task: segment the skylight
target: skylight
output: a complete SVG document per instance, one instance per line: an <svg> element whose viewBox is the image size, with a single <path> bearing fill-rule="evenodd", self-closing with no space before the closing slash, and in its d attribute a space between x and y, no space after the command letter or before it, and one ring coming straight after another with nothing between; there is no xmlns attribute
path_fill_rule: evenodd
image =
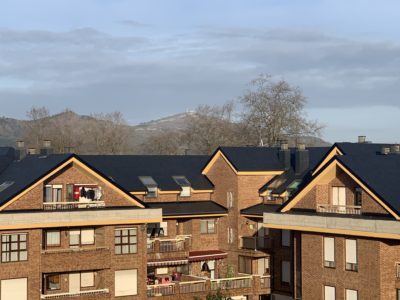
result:
<svg viewBox="0 0 400 300"><path fill-rule="evenodd" d="M154 179L150 176L140 176L138 177L141 182L147 187L157 187L157 184Z"/></svg>
<svg viewBox="0 0 400 300"><path fill-rule="evenodd" d="M4 191L6 189L13 184L14 184L14 181L6 181L1 184L0 185L0 192Z"/></svg>
<svg viewBox="0 0 400 300"><path fill-rule="evenodd" d="M176 183L182 187L190 187L191 185L190 183L185 176L173 176L173 178L176 182Z"/></svg>

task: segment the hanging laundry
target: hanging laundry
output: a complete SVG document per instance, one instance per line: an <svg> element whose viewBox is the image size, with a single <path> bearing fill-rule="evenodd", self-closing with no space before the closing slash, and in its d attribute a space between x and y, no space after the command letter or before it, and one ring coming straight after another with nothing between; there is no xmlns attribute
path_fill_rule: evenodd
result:
<svg viewBox="0 0 400 300"><path fill-rule="evenodd" d="M93 189L89 189L91 190L88 190L86 194L88 195L86 197L91 200L94 201L95 197L95 193Z"/></svg>
<svg viewBox="0 0 400 300"><path fill-rule="evenodd" d="M95 200L100 200L102 196L102 192L101 187L99 187L94 190L95 192Z"/></svg>
<svg viewBox="0 0 400 300"><path fill-rule="evenodd" d="M73 199L75 200L79 200L80 196L80 187L78 186L74 186L73 189Z"/></svg>
<svg viewBox="0 0 400 300"><path fill-rule="evenodd" d="M86 198L87 196L86 191L84 187L82 187L80 193L80 197Z"/></svg>

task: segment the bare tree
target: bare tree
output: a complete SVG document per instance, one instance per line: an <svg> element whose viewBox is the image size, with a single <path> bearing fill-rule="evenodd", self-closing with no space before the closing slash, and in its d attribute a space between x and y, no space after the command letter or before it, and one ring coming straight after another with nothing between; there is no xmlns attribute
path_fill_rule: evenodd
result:
<svg viewBox="0 0 400 300"><path fill-rule="evenodd" d="M230 101L221 106L215 106L203 105L198 107L195 112L188 117L187 122L187 127L185 131L185 138L189 149L195 150L200 153L209 154L213 152L218 146L228 146L237 145L242 143L242 137L239 133L240 124L235 122L234 121L234 102Z"/></svg>
<svg viewBox="0 0 400 300"><path fill-rule="evenodd" d="M37 107L33 106L26 114L28 118L29 122L26 122L26 126L24 132L23 137L26 142L33 147L38 148L40 147L44 139L49 139L50 120L49 117L50 116L48 108L44 107Z"/></svg>
<svg viewBox="0 0 400 300"><path fill-rule="evenodd" d="M298 87L294 87L284 80L273 81L270 75L261 75L250 83L250 88L240 99L244 109L242 120L243 124L246 124L249 140L252 144L256 144L266 146L274 146L280 139L295 138L301 136L318 136L323 126L315 121L308 120L304 108L306 100L301 91Z"/></svg>
<svg viewBox="0 0 400 300"><path fill-rule="evenodd" d="M173 130L166 130L148 138L144 143L139 146L139 153L158 155L176 155L181 154L185 151L185 146L182 142L183 138L182 136L182 132Z"/></svg>

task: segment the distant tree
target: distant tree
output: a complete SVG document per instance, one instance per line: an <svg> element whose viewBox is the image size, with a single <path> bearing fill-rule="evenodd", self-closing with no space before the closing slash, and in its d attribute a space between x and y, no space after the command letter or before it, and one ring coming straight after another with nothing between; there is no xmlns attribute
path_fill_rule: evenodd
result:
<svg viewBox="0 0 400 300"><path fill-rule="evenodd" d="M268 75L260 75L259 77L251 81L249 90L239 99L243 105L244 111L242 115L242 123L246 125L248 138L250 143L266 146L274 146L279 140L284 139L302 136L318 136L323 126L317 122L308 119L304 110L306 99L299 88L292 86L284 80L275 81Z"/></svg>
<svg viewBox="0 0 400 300"><path fill-rule="evenodd" d="M50 121L49 116L50 116L48 108L44 107L39 107L33 106L26 114L29 121L30 122L26 122L25 131L24 129L23 137L27 144L31 146L36 148L40 148L44 139L49 139Z"/></svg>
<svg viewBox="0 0 400 300"><path fill-rule="evenodd" d="M240 134L241 124L234 121L234 102L231 101L219 106L202 105L197 108L196 111L187 118L187 126L184 132L184 135L188 148L204 154L211 154L218 146L228 146L239 145L243 143L243 135Z"/></svg>
<svg viewBox="0 0 400 300"><path fill-rule="evenodd" d="M139 153L147 154L160 155L176 155L184 153L184 146L182 143L183 138L182 137L182 132L175 130L165 130L150 137L143 143L139 147Z"/></svg>

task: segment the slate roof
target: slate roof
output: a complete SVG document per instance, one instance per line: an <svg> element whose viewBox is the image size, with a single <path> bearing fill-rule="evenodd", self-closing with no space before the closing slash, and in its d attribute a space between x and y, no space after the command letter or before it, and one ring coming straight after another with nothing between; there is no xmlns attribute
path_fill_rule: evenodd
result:
<svg viewBox="0 0 400 300"><path fill-rule="evenodd" d="M172 216L195 215L223 214L227 214L227 208L224 207L216 203L217 202L206 200L208 201L192 201L158 202L148 202L147 205L151 208L162 208L163 216Z"/></svg>
<svg viewBox="0 0 400 300"><path fill-rule="evenodd" d="M281 206L280 204L267 204L261 203L256 205L255 205L241 210L241 214L247 215L251 215L258 216L262 217L264 212L277 212Z"/></svg>
<svg viewBox="0 0 400 300"><path fill-rule="evenodd" d="M210 156L198 155L81 155L80 157L94 167L117 182L127 190L132 192L135 191L146 191L146 188L139 179L138 176L151 176L156 182L161 190L167 190L178 191L182 189L171 176L185 176L191 184L192 189L205 190L213 189L213 185L205 176L201 174L201 170Z"/></svg>
<svg viewBox="0 0 400 300"><path fill-rule="evenodd" d="M0 147L0 173L10 165L14 159L15 155L15 151L14 148L10 147Z"/></svg>

